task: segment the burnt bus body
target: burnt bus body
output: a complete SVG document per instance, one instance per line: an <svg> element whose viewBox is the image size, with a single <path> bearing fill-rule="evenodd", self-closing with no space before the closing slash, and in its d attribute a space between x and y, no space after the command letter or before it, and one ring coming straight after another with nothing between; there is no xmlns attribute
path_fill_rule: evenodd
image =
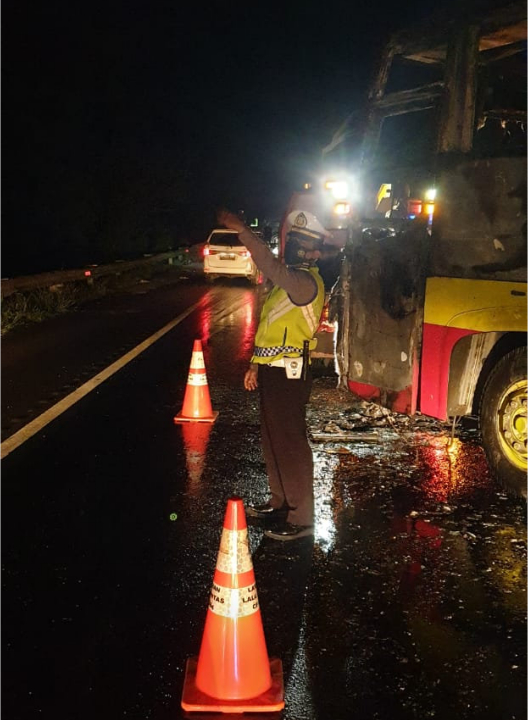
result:
<svg viewBox="0 0 528 720"><path fill-rule="evenodd" d="M526 5L515 3L479 16L450 17L395 36L387 46L369 96L359 171L363 196L353 222L335 300L338 318L336 358L341 384L361 396L403 413L420 412L444 420L472 414L479 417L483 442L492 470L507 489L526 496Z"/></svg>

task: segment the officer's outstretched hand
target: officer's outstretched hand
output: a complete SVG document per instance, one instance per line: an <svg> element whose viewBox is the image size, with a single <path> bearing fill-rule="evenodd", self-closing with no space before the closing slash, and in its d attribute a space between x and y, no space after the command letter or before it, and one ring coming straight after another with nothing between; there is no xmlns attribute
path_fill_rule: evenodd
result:
<svg viewBox="0 0 528 720"><path fill-rule="evenodd" d="M234 230L238 232L242 232L246 227L245 223L235 214L225 209L220 209L217 214L217 220L219 225L222 225L229 229Z"/></svg>
<svg viewBox="0 0 528 720"><path fill-rule="evenodd" d="M249 368L246 372L244 378L244 385L245 389L250 391L257 389L258 385L258 364L251 364Z"/></svg>

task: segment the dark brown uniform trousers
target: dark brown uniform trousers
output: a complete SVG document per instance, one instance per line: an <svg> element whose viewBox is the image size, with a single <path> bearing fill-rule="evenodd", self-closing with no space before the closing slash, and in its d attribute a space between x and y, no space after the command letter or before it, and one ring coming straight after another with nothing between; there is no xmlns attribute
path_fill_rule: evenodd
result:
<svg viewBox="0 0 528 720"><path fill-rule="evenodd" d="M312 380L311 370L308 371L306 380L300 379L288 379L284 368L259 365L258 382L260 397L261 442L271 491L270 505L275 508L288 507L287 521L299 525L312 525L314 509L313 488L313 454L307 438L306 417L306 407L311 392Z"/></svg>

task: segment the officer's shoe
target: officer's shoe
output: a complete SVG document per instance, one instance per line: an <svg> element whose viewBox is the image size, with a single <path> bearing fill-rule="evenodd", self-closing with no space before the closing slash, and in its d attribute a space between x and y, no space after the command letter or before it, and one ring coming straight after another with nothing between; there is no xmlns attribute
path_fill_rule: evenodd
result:
<svg viewBox="0 0 528 720"><path fill-rule="evenodd" d="M300 538L313 535L314 531L313 525L298 525L290 523L286 523L277 529L268 529L264 531L264 536L274 539L284 541L294 540Z"/></svg>
<svg viewBox="0 0 528 720"><path fill-rule="evenodd" d="M287 508L273 508L268 502L263 504L254 506L248 505L246 509L246 515L253 518L264 519L274 519L278 517L284 516L287 511Z"/></svg>

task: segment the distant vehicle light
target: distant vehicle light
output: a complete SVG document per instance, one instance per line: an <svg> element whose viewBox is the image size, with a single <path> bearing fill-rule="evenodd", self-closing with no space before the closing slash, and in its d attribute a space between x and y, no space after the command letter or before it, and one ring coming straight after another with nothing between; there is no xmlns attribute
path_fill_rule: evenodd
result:
<svg viewBox="0 0 528 720"><path fill-rule="evenodd" d="M87 277L91 277L91 271L89 270L85 270L84 272L84 276Z"/></svg>
<svg viewBox="0 0 528 720"><path fill-rule="evenodd" d="M422 214L422 201L418 199L409 199L407 205L407 209L408 215L412 215L416 216Z"/></svg>
<svg viewBox="0 0 528 720"><path fill-rule="evenodd" d="M325 303L320 319L318 328L317 333L325 332L332 333L335 331L335 324L329 321L329 298Z"/></svg>
<svg viewBox="0 0 528 720"><path fill-rule="evenodd" d="M342 200L348 197L350 192L349 183L344 180L330 180L325 182L325 189L329 190L335 199Z"/></svg>
<svg viewBox="0 0 528 720"><path fill-rule="evenodd" d="M427 215L434 215L435 205L434 201L429 203L424 204L424 213Z"/></svg>
<svg viewBox="0 0 528 720"><path fill-rule="evenodd" d="M303 188L305 190L310 190L312 186L311 183L304 183Z"/></svg>
<svg viewBox="0 0 528 720"><path fill-rule="evenodd" d="M425 199L430 202L434 202L435 201L437 192L435 188L430 188L426 190L425 195Z"/></svg>
<svg viewBox="0 0 528 720"><path fill-rule="evenodd" d="M350 214L350 205L351 204L342 202L335 204L333 212L337 215L342 216Z"/></svg>

